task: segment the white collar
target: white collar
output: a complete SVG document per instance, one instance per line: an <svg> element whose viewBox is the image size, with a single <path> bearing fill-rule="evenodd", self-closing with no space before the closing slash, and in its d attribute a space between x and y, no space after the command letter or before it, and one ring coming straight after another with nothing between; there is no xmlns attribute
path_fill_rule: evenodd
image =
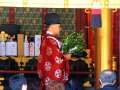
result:
<svg viewBox="0 0 120 90"><path fill-rule="evenodd" d="M48 31L45 33L53 35L53 33L49 31Z"/></svg>

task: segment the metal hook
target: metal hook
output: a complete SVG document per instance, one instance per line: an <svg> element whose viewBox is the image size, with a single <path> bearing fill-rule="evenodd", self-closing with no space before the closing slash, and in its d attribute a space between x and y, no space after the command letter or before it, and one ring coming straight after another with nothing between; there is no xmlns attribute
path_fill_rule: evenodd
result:
<svg viewBox="0 0 120 90"><path fill-rule="evenodd" d="M112 10L113 13L117 12L117 8L116 8Z"/></svg>
<svg viewBox="0 0 120 90"><path fill-rule="evenodd" d="M90 27L86 26L85 27L85 28L90 29Z"/></svg>
<svg viewBox="0 0 120 90"><path fill-rule="evenodd" d="M85 9L85 13L90 13L91 12L90 9L86 8Z"/></svg>

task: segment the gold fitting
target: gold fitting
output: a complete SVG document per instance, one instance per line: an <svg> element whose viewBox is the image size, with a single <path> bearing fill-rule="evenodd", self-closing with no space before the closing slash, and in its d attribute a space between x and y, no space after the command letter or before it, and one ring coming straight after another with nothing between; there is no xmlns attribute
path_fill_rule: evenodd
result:
<svg viewBox="0 0 120 90"><path fill-rule="evenodd" d="M90 29L90 27L86 26L85 27L85 28Z"/></svg>
<svg viewBox="0 0 120 90"><path fill-rule="evenodd" d="M114 55L112 58L112 70L117 70L117 64L116 57Z"/></svg>

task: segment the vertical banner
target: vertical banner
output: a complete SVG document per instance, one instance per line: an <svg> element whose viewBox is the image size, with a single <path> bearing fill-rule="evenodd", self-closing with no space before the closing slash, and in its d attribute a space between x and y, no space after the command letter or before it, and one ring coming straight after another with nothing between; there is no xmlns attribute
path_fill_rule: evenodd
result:
<svg viewBox="0 0 120 90"><path fill-rule="evenodd" d="M42 34L43 34L46 32L46 28L47 30L45 23L44 25L45 21L45 15L47 14L47 10L48 9L44 8L42 10Z"/></svg>
<svg viewBox="0 0 120 90"><path fill-rule="evenodd" d="M119 44L120 38L119 40L120 35L119 37L120 32L119 29L120 31L119 27L120 28L119 24L120 26L120 10L114 13L112 13L112 30L113 34L112 32L113 36L113 39L112 37L113 41L112 47L113 45L112 49L113 47L113 55L115 55L117 60L119 60L119 46L120 42Z"/></svg>
<svg viewBox="0 0 120 90"><path fill-rule="evenodd" d="M118 75L117 82L119 85L120 83L120 64L119 66L120 60L120 9L117 9L117 12L113 12L112 15L112 33L113 31L112 35L113 33L112 38L113 36L112 41L113 39L112 43L113 41L112 46L113 50L112 53L115 58L115 59L117 63L117 68L118 72L117 77Z"/></svg>
<svg viewBox="0 0 120 90"><path fill-rule="evenodd" d="M87 15L87 13L83 10L85 9L76 9L76 32L80 32L78 31L82 30L84 34L84 38L86 43L88 42L88 37L87 37L88 35L87 30L88 32L87 28L84 27L87 26L87 17L86 19ZM85 49L89 47L87 47L88 45L87 43L84 47Z"/></svg>
<svg viewBox="0 0 120 90"><path fill-rule="evenodd" d="M80 12L81 10L80 9L76 9L76 32L79 32L80 31L81 21L80 23L81 18L80 17L81 13Z"/></svg>
<svg viewBox="0 0 120 90"><path fill-rule="evenodd" d="M14 7L10 7L9 11L10 10L9 12L10 24L14 24L14 15L15 17Z"/></svg>

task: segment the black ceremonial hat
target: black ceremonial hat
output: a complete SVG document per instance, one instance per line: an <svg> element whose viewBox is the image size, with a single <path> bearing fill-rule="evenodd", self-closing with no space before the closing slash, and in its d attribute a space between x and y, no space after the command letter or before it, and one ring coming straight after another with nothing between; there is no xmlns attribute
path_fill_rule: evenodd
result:
<svg viewBox="0 0 120 90"><path fill-rule="evenodd" d="M56 24L60 24L60 22L61 24L60 19L57 13L48 13L47 15L46 13L45 20L45 24L47 25Z"/></svg>

